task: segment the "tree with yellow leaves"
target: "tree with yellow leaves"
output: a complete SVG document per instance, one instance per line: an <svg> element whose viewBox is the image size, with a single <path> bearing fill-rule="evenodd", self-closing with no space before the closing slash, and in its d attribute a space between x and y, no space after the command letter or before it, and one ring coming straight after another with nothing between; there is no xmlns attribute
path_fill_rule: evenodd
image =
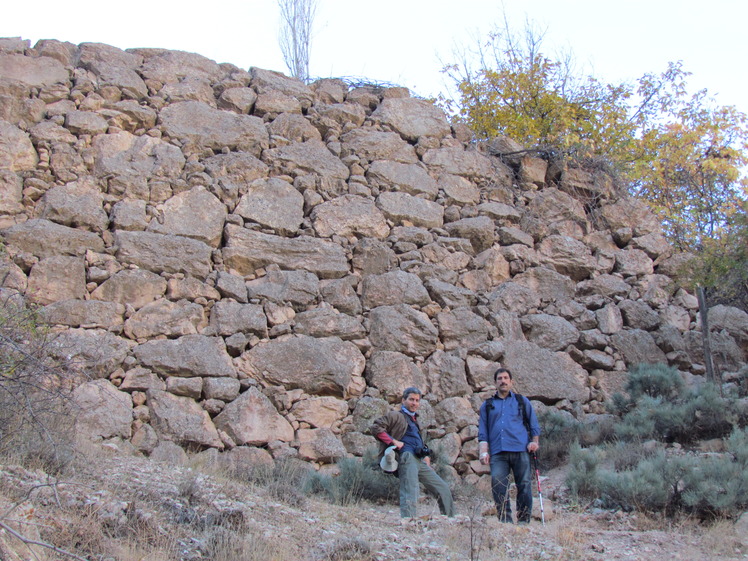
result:
<svg viewBox="0 0 748 561"><path fill-rule="evenodd" d="M680 62L671 64L661 74L645 74L634 84L608 84L594 78L574 74L571 56L550 58L541 51L543 36L527 22L523 35L513 34L505 17L503 27L489 36L488 43L477 50L478 68L471 68L467 56L462 55L462 62L444 68L456 87L457 99L441 101L456 119L469 125L478 137L487 139L499 134L505 135L530 148L550 149L569 158L602 157L616 169L632 194L647 201L662 221L665 234L678 249L699 253L703 260L710 255L731 255L738 260L741 254L725 252L727 240L734 240L733 229L745 219L748 186L745 171L748 160L748 118L734 107L718 106L705 90L689 95L686 82L688 75ZM748 261L733 262L734 267L748 271Z"/></svg>

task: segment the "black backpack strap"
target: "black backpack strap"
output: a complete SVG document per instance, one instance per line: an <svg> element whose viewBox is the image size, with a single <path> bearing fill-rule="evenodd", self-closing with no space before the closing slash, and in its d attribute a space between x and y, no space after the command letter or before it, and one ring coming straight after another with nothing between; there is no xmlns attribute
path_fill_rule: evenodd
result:
<svg viewBox="0 0 748 561"><path fill-rule="evenodd" d="M519 408L523 419L523 423L526 429L528 434L528 438L531 438L531 429L529 415L527 411L527 406L524 398L521 394L515 393L515 398L517 399Z"/></svg>

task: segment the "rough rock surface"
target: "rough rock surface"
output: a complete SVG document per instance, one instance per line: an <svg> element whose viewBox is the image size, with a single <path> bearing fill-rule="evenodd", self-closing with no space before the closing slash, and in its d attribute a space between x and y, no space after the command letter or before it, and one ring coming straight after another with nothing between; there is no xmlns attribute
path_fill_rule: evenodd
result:
<svg viewBox="0 0 748 561"><path fill-rule="evenodd" d="M697 299L673 279L680 257L666 242L655 217L642 202L619 195L610 176L569 166L559 176L553 162L529 157L501 160L498 142L470 144L464 130L450 125L440 109L397 88L349 87L339 80L321 80L309 86L275 72L216 63L198 55L160 49L123 50L93 42L77 46L47 39L32 48L19 39L0 42L0 282L3 300L19 293L38 306L57 336L53 353L90 377L78 392L87 410L80 431L94 439L130 438L140 452L163 458L179 457L178 445L260 455L267 460L294 455L319 468L345 455L361 455L373 440L365 433L372 418L397 403L403 386L418 385L425 390L424 428L442 442L452 464L473 481L488 477L476 459L475 412L492 390L492 371L501 364L514 370L520 393L579 418L599 413L628 368L642 362L669 363L696 384L705 372ZM709 312L716 366L725 375L743 368L748 358L748 315L720 305ZM122 413L132 408L130 427Z"/></svg>

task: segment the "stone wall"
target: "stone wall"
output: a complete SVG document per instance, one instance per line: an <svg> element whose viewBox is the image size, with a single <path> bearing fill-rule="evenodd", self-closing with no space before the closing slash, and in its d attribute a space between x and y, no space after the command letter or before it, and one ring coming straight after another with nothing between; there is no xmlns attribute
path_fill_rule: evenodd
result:
<svg viewBox="0 0 748 561"><path fill-rule="evenodd" d="M673 364L691 384L703 380L704 368L696 298L672 279L682 257L674 254L644 203L619 196L610 176L529 155L508 138L477 145L466 128L450 125L440 109L400 88L351 87L331 78L307 85L271 71L218 64L199 55L158 49L120 50L106 45L2 39L0 43L0 234L6 250L0 273L2 299L22 293L57 330L56 352L88 377L75 393L84 410L77 429L90 437L127 443L152 456L171 446L229 451L255 463L292 455L322 466L347 455L360 455L375 442L367 432L371 419L396 404L404 386L415 385L425 390L424 418L431 437L459 474L473 481L485 472L477 461L477 409L492 387L492 373L499 364L514 371L517 390L531 397L539 409L554 408L583 420L595 420L631 365L644 362ZM716 307L709 312L717 367L727 377L747 362L748 315L734 308Z"/></svg>

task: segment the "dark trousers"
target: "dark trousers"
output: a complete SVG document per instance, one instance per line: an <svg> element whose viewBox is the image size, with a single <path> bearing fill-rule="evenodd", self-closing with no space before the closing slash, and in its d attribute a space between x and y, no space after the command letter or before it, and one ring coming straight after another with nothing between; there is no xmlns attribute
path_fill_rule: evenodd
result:
<svg viewBox="0 0 748 561"><path fill-rule="evenodd" d="M528 452L503 452L491 455L490 464L493 497L497 508L498 517L503 522L512 522L512 514L509 493L509 476L511 471L517 488L517 522L522 523L529 523L532 511L532 497L530 457Z"/></svg>

